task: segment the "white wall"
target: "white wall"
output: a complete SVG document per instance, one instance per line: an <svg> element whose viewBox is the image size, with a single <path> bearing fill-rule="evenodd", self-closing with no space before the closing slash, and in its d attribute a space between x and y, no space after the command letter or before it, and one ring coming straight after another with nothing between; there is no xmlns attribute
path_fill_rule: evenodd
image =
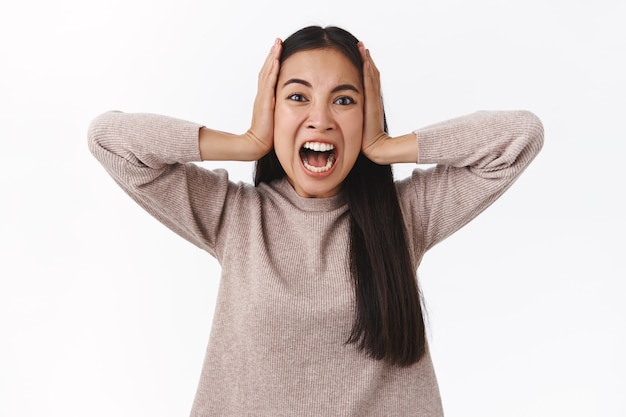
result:
<svg viewBox="0 0 626 417"><path fill-rule="evenodd" d="M196 121L223 130L241 132L248 127L258 71L273 40L308 24L341 25L356 34L371 50L381 72L391 133L400 134L431 123L481 109L530 109L545 123L546 144L542 153L509 192L471 224L429 252L419 274L428 304L432 349L447 416L626 416L625 268L623 259L625 224L623 157L625 97L626 3L617 0L435 1L262 1L120 0L102 2L33 0L0 5L0 195L0 416L181 416L189 413L210 328L219 271L216 261L156 223L122 193L86 149L86 128L93 117L110 109L160 113ZM227 164L234 180L250 180L250 164ZM412 167L398 166L400 176Z"/></svg>

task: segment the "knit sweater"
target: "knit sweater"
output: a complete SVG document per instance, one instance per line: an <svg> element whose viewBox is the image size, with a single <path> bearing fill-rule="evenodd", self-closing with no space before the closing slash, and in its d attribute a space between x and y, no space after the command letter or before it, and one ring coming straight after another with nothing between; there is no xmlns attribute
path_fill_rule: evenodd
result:
<svg viewBox="0 0 626 417"><path fill-rule="evenodd" d="M206 169L192 162L199 161L198 124L159 115L112 112L96 117L89 129L89 148L114 179L141 206L175 232L218 259L222 271L210 338L191 416L407 416L436 417L444 414L431 358L428 352L417 364L402 369L368 357L352 344L346 344L355 317L354 294L349 274L349 210L343 193L329 198L301 198L285 179L257 186L229 181L227 171ZM529 112L479 112L417 130L420 163L436 165L416 168L411 176L396 182L408 243L415 271L427 250L457 230L497 199L513 182L536 155L543 144L543 128L538 118Z"/></svg>

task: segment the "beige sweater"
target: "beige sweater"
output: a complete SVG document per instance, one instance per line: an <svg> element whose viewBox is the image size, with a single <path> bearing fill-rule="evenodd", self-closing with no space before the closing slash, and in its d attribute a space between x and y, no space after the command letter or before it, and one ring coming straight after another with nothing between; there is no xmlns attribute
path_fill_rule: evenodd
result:
<svg viewBox="0 0 626 417"><path fill-rule="evenodd" d="M257 187L244 183L231 183L225 170L208 171L191 162L200 160L198 145L198 124L157 115L111 112L94 119L89 130L89 147L119 185L145 209L172 230L217 258L223 268L209 344L191 416L411 416L432 417L444 415L430 355L426 355L418 364L408 368L398 368L370 359L346 342L354 320L354 296L349 277L348 243L349 215L343 194L323 199L300 198L285 179ZM426 251L474 218L506 190L540 150L543 140L542 124L531 112L514 112L480 112L417 130L420 162L438 166L415 170L411 177L396 182L415 269Z"/></svg>

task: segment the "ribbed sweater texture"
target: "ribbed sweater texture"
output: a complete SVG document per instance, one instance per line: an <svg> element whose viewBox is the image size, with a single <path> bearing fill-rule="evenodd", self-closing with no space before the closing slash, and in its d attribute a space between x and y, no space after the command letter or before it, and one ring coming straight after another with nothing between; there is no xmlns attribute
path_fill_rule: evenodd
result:
<svg viewBox="0 0 626 417"><path fill-rule="evenodd" d="M109 112L95 118L88 131L90 149L116 182L141 206L170 229L215 257L221 265L221 276L209 343L191 413L192 417L221 416L400 416L439 417L444 414L430 354L411 367L399 368L369 358L352 344L346 344L354 319L354 293L349 274L349 211L344 193L328 198L314 199L300 197L285 179L257 186L229 181L226 170L207 170L201 166L198 139L199 124L160 115ZM411 176L395 181L415 271L427 250L459 229L496 200L513 182L538 153L543 143L543 125L535 115L526 111L486 112L482 111L416 130L419 150L419 162L429 166L416 167Z"/></svg>

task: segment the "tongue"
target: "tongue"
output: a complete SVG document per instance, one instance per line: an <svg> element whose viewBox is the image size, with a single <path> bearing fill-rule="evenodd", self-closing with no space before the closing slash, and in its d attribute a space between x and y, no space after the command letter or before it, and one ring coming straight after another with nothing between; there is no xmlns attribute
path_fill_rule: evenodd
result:
<svg viewBox="0 0 626 417"><path fill-rule="evenodd" d="M307 163L312 166L319 167L326 166L328 160L329 152L324 152L306 151L306 157Z"/></svg>

